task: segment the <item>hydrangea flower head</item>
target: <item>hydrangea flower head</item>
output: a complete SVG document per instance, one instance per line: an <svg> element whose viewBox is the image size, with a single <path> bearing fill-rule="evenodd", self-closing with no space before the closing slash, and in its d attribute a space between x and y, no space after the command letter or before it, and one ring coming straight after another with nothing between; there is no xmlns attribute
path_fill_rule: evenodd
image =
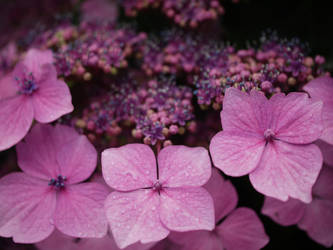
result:
<svg viewBox="0 0 333 250"><path fill-rule="evenodd" d="M324 130L320 138L324 141L328 143L333 144L333 100L332 96L333 92L333 78L327 76L323 76L315 79L310 82L303 87L304 90L308 92L311 97L315 100L319 100L324 103L323 110L323 120Z"/></svg>
<svg viewBox="0 0 333 250"><path fill-rule="evenodd" d="M299 228L305 230L310 238L327 247L333 247L333 169L328 167L323 167L323 168L313 188L313 199L311 203L307 204L292 198L285 202L280 201L270 197L266 197L262 211L262 213L268 216L276 222L284 226L294 225L297 224Z"/></svg>
<svg viewBox="0 0 333 250"><path fill-rule="evenodd" d="M311 189L319 173L323 161L321 152L317 146L311 143L320 137L323 128L321 119L322 103L311 100L306 93L289 93L286 97L283 93L276 94L268 100L261 91L252 90L249 95L235 88L229 88L225 95L221 116L223 131L214 136L211 142L210 147L213 163L227 175L238 176L249 174L250 180L256 190L266 195L285 201L291 197L307 202L311 202Z"/></svg>
<svg viewBox="0 0 333 250"><path fill-rule="evenodd" d="M75 130L69 127L60 125L55 126L37 124L26 137L24 142L20 142L17 146L18 163L23 172L17 172L9 174L0 179L0 236L5 237L12 237L16 243L34 243L42 240L49 236L55 228L67 235L75 237L103 237L107 231L107 224L103 207L104 201L109 191L105 186L97 183L80 183L89 177L96 168L97 154L95 149L85 136L77 134Z"/></svg>
<svg viewBox="0 0 333 250"><path fill-rule="evenodd" d="M71 101L71 96L68 86L62 81L57 79L57 73L55 67L52 65L53 59L51 51L41 51L34 49L30 49L27 53L26 57L22 62L18 63L12 73L1 79L0 84L0 150L6 149L12 146L22 139L28 131L34 119L42 123L47 123L55 120L61 116L72 111L73 107Z"/></svg>
<svg viewBox="0 0 333 250"><path fill-rule="evenodd" d="M238 200L238 198L236 190L230 181L224 180L222 176L219 174L217 169L214 169L211 177L208 183L204 186L213 197L216 217L215 218L216 225L213 231L200 230L182 233L171 233L170 239L182 246L182 250L202 249L209 250L225 249L236 250L247 249L252 250L260 249L268 243L269 239L265 232L262 224L258 217L252 209L244 207L236 208Z"/></svg>
<svg viewBox="0 0 333 250"><path fill-rule="evenodd" d="M106 214L115 240L119 247L123 248L138 241L145 243L156 241L166 238L170 231L209 230L214 229L214 213L213 200L207 191L202 186L209 180L211 173L211 164L207 150L201 147L191 148L183 146L168 146L162 149L157 158L157 163L153 152L148 145L140 144L129 144L118 148L112 148L105 150L102 154L102 169L104 178L107 184L116 190L109 195L105 203Z"/></svg>
<svg viewBox="0 0 333 250"><path fill-rule="evenodd" d="M162 76L155 79L147 79L143 82L138 82L136 74L129 74L125 77L118 77L116 81L111 82L110 91L99 96L93 99L88 108L84 109L82 118L74 118L73 122L78 128L83 128L85 132L94 133L98 138L106 134L113 136L121 133L121 123L125 122L131 124L135 123L135 128L133 131L133 136L138 139L144 137L143 141L147 144L155 145L159 141L164 141L171 136L180 132L180 127L184 128L189 127L189 123L194 117L193 111L194 107L191 105L192 93L191 87L177 86L174 79Z"/></svg>

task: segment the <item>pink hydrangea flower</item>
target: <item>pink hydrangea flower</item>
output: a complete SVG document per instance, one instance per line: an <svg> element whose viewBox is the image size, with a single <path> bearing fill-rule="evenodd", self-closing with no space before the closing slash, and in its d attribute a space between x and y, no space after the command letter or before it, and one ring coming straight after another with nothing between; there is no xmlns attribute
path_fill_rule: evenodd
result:
<svg viewBox="0 0 333 250"><path fill-rule="evenodd" d="M297 224L300 229L305 230L310 238L319 243L327 247L333 247L333 168L323 167L323 168L314 187L312 192L313 198L311 203L307 204L292 198L285 202L268 197L265 198L264 205L262 209L262 213L268 216L273 220L281 225L286 226Z"/></svg>
<svg viewBox="0 0 333 250"><path fill-rule="evenodd" d="M149 146L142 144L130 144L117 148L106 149L102 154L102 168L103 176L107 184L116 190L109 195L105 203L106 214L114 237L118 247L123 248L138 241L145 243L157 241L166 238L170 231L208 230L212 230L214 226L214 213L213 200L207 191L202 186L209 180L211 173L211 164L207 150L201 147L190 148L185 146L169 146L162 149L157 158L157 163L153 152Z"/></svg>
<svg viewBox="0 0 333 250"><path fill-rule="evenodd" d="M97 183L80 183L88 178L96 168L97 154L95 149L85 136L79 134L72 128L60 125L54 126L37 124L26 137L24 141L17 145L17 151L18 163L23 172L17 172L9 174L0 179L0 237L13 237L14 242L21 243L35 243L47 238L56 228L65 234L75 237L104 237L107 231L107 223L104 211L104 202L109 192L105 186Z"/></svg>
<svg viewBox="0 0 333 250"><path fill-rule="evenodd" d="M311 97L315 100L323 101L324 104L323 109L323 121L324 129L322 134L320 138L321 139L328 143L333 144L333 97L332 99L333 91L333 78L327 76L323 76L315 79L311 81L302 88L308 92Z"/></svg>
<svg viewBox="0 0 333 250"><path fill-rule="evenodd" d="M322 107L322 102L315 102L304 93L289 93L286 97L283 93L275 94L268 101L262 92L252 90L249 95L235 88L229 88L225 94L221 116L223 131L214 136L211 141L210 148L213 163L227 175L238 176L249 174L251 183L258 192L284 201L291 197L307 202L311 202L311 189L319 173L322 163L322 156L318 147L311 143L320 137L323 128L321 119Z"/></svg>
<svg viewBox="0 0 333 250"><path fill-rule="evenodd" d="M223 249L234 250L241 250L245 249L250 250L255 250L263 248L268 243L269 239L264 230L263 225L258 217L252 209L244 207L236 208L238 200L238 198L236 190L230 181L225 181L215 168L209 182L204 186L213 197L216 217L216 228L212 231L207 231L201 230L182 233L171 233L169 238L175 242L182 246L181 250L189 250L200 249L211 250Z"/></svg>
<svg viewBox="0 0 333 250"><path fill-rule="evenodd" d="M62 81L57 79L56 69L52 64L53 60L52 51L41 51L34 49L30 49L27 53L23 61L17 64L13 72L1 79L0 84L0 150L4 150L14 145L22 139L28 131L34 119L42 123L48 123L55 120L59 117L72 111L73 107L71 101L71 95L68 86Z"/></svg>

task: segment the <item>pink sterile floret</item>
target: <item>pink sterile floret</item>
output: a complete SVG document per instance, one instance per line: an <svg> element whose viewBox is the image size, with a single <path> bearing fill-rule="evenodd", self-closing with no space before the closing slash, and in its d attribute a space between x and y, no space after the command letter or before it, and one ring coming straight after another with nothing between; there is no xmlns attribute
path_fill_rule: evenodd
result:
<svg viewBox="0 0 333 250"><path fill-rule="evenodd" d="M326 76L320 77L311 81L302 88L308 92L311 97L315 100L319 100L324 103L323 110L323 121L324 129L322 134L320 138L321 139L328 143L333 144L333 78Z"/></svg>
<svg viewBox="0 0 333 250"><path fill-rule="evenodd" d="M229 88L225 94L221 116L223 131L215 135L211 141L210 148L213 163L227 175L238 176L249 174L250 180L256 190L264 194L284 201L291 197L307 202L311 202L311 189L319 173L322 163L322 156L318 147L311 143L320 137L323 128L321 119L322 109L322 102L313 101L304 93L290 93L286 96L282 93L276 94L268 100L262 92L253 90L248 94L234 88Z"/></svg>
<svg viewBox="0 0 333 250"><path fill-rule="evenodd" d="M16 243L35 243L47 238L55 228L67 235L75 237L104 237L107 231L107 223L104 212L104 202L109 191L104 185L97 183L80 183L88 178L95 170L97 159L97 153L95 149L85 136L79 134L72 128L61 125L54 126L37 124L26 137L24 141L17 144L17 151L18 163L23 172L17 172L9 174L0 179L0 237L12 237Z"/></svg>
<svg viewBox="0 0 333 250"><path fill-rule="evenodd" d="M327 247L333 247L333 169L328 167L323 167L317 180L313 188L313 193L312 191L313 198L311 203L307 204L292 198L285 202L268 197L265 198L264 205L262 209L262 213L268 216L276 222L282 225L287 226L297 224L300 229L305 230L310 238L319 243Z"/></svg>
<svg viewBox="0 0 333 250"><path fill-rule="evenodd" d="M202 186L209 180L211 173L211 164L207 150L201 147L191 148L184 146L169 146L162 149L157 158L157 163L153 152L148 145L140 144L129 144L118 148L112 148L105 150L102 154L102 166L103 176L107 184L116 190L107 197L105 204L106 213L113 235L118 246L123 248L138 241L145 243L157 241L167 237L171 230L182 232L192 230L212 230L214 226L214 212L213 201L209 193Z"/></svg>
<svg viewBox="0 0 333 250"><path fill-rule="evenodd" d="M58 79L55 67L53 65L53 56L51 51L41 51L34 49L30 49L27 53L23 61L18 63L13 71L0 80L0 150L6 149L14 145L22 139L28 131L34 119L42 123L47 123L55 120L65 114L70 113L73 109L71 101L71 95L68 86L62 81Z"/></svg>
<svg viewBox="0 0 333 250"><path fill-rule="evenodd" d="M214 201L216 220L216 228L212 231L207 231L201 230L182 233L171 233L169 238L176 243L182 246L181 250L221 250L225 249L232 250L241 250L245 249L250 250L255 250L263 248L268 243L269 239L265 233L263 225L258 217L252 209L244 207L236 208L238 200L237 192L231 182L223 179L216 169L214 169L211 178L208 183L204 186L212 196Z"/></svg>

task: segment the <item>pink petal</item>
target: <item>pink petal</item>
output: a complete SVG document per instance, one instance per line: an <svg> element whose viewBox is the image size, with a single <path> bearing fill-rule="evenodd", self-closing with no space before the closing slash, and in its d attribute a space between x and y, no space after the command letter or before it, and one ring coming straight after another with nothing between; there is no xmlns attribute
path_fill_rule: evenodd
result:
<svg viewBox="0 0 333 250"><path fill-rule="evenodd" d="M60 168L60 174L67 177L67 183L77 183L82 181L88 178L92 174L96 167L97 161L97 153L94 147L87 138L86 136L82 135L64 145L57 153L57 161Z"/></svg>
<svg viewBox="0 0 333 250"><path fill-rule="evenodd" d="M210 143L210 151L212 159L214 165L221 170L226 174L232 176L240 176L245 175L249 173L255 169L258 165L264 149L265 145L265 141L263 138L255 136L248 134L237 133L233 132L223 131L215 135L212 139Z"/></svg>
<svg viewBox="0 0 333 250"><path fill-rule="evenodd" d="M104 202L108 194L108 189L101 184L93 183L81 183L83 184L69 185L65 186L65 189L60 192L57 197L57 204L55 216L55 224L58 230L67 235L75 237L95 237L99 238L105 236L107 232L107 223L104 210Z"/></svg>
<svg viewBox="0 0 333 250"><path fill-rule="evenodd" d="M214 208L213 200L209 193L204 188L198 187L193 188L167 188L162 190L161 195L161 205L160 216L161 220L166 227L171 230L182 232L194 230L211 230L215 227Z"/></svg>
<svg viewBox="0 0 333 250"><path fill-rule="evenodd" d="M324 166L320 172L315 184L313 187L312 191L314 198L325 199L333 201L333 169L329 167Z"/></svg>
<svg viewBox="0 0 333 250"><path fill-rule="evenodd" d="M181 249L184 250L224 250L221 239L213 232L204 230L199 230L197 231L184 232L182 233L176 232L172 232L169 237L171 240L178 244L182 246Z"/></svg>
<svg viewBox="0 0 333 250"><path fill-rule="evenodd" d="M319 138L323 130L322 119L322 102L316 102L309 98L307 94L303 93L292 92L286 96L282 93L274 95L270 100L270 104L272 105L272 114L273 118L271 128L276 134L276 138L290 143L303 144L311 143L312 142Z"/></svg>
<svg viewBox="0 0 333 250"><path fill-rule="evenodd" d="M284 226L288 226L293 225L298 223L302 217L303 217L306 206L306 204L298 200L290 198L285 202L269 197L265 197L265 199L263 207L261 211L261 213L268 216L273 220L278 223Z"/></svg>
<svg viewBox="0 0 333 250"><path fill-rule="evenodd" d="M61 125L54 126L48 125L36 124L31 130L29 134L25 137L25 141L18 144L16 148L17 151L18 163L21 169L28 174L40 178L48 180L57 176L60 172L60 167L56 159L56 155L62 148L65 145L79 137L78 133L72 128Z"/></svg>
<svg viewBox="0 0 333 250"><path fill-rule="evenodd" d="M265 232L264 228L262 223L256 214L253 210L248 208L243 207L235 210L223 221L221 225L217 227L217 232L221 237L224 248L230 250L241 250L239 249L255 250L263 248L269 241L269 239Z"/></svg>
<svg viewBox="0 0 333 250"><path fill-rule="evenodd" d="M119 248L124 248L136 242L141 241L141 243L147 243L157 241L166 238L169 232L162 224L159 217L160 202L160 198L158 194L150 190L146 189L147 190L139 190L131 192L112 192L107 198L105 202L105 209L107 218L115 240Z"/></svg>
<svg viewBox="0 0 333 250"><path fill-rule="evenodd" d="M225 180L216 168L213 168L212 175L208 183L204 186L206 190L210 193L212 197L214 202L215 212L215 218L216 222L224 217L236 208L238 200L237 192L235 188L229 180Z"/></svg>
<svg viewBox="0 0 333 250"><path fill-rule="evenodd" d="M314 199L312 203L308 205L306 209L302 220L297 224L300 228L306 231L310 238L323 245L327 247L332 247L333 243L333 200L326 200Z"/></svg>
<svg viewBox="0 0 333 250"><path fill-rule="evenodd" d="M60 151L64 145L79 138L81 135L72 127L64 125L57 124L57 125L53 127L52 133L52 137L54 142L55 149L56 151Z"/></svg>
<svg viewBox="0 0 333 250"><path fill-rule="evenodd" d="M57 119L63 115L72 112L74 108L73 109L71 94L69 89L65 82L55 79L56 72L53 65L46 65L49 67L43 67L44 72L42 78L40 82L38 82L39 86L38 90L32 95L34 110L35 119L42 123L46 123L51 122Z"/></svg>
<svg viewBox="0 0 333 250"><path fill-rule="evenodd" d="M318 147L314 144L308 145L295 145L286 143L279 141L274 141L273 143L269 143L266 147L260 163L257 169L250 174L250 180L255 189L259 192L268 196L285 201L290 197L300 200L307 203L311 202L311 189L316 180L322 165L322 156Z"/></svg>
<svg viewBox="0 0 333 250"><path fill-rule="evenodd" d="M141 144L128 144L118 148L111 148L107 149L102 152L102 170L104 179L108 185L115 189L123 191L128 191L146 187L151 187L157 178L156 171L156 160L153 152L148 145Z"/></svg>
<svg viewBox="0 0 333 250"><path fill-rule="evenodd" d="M262 92L255 91L251 91L251 94L249 95L235 88L228 88L226 91L223 103L223 109L221 113L221 118L223 130L228 131L239 131L263 135L264 131L268 128L268 125L270 121L270 110L268 105L268 101Z"/></svg>
<svg viewBox="0 0 333 250"><path fill-rule="evenodd" d="M313 99L317 101L324 101L323 113L323 117L324 129L322 136L321 134L321 139L333 145L333 101L332 97L333 89L333 78L324 76L325 77L320 77L315 79L311 81L306 85L305 85L303 89L308 92Z"/></svg>
<svg viewBox="0 0 333 250"><path fill-rule="evenodd" d="M196 147L192 148L184 146L169 146L162 149L158 156L159 177L159 181L165 186L172 187L182 187L201 186L207 182L210 177L211 173L211 164L208 152L205 148L201 147Z"/></svg>
<svg viewBox="0 0 333 250"><path fill-rule="evenodd" d="M76 239L72 237L66 235L57 230L54 230L52 234L49 237L42 241L34 245L40 250L60 250L58 249L65 250L79 250L79 249L76 242L75 241Z"/></svg>
<svg viewBox="0 0 333 250"><path fill-rule="evenodd" d="M322 140L318 140L314 143L319 146L323 155L323 157L324 163L328 164L328 165L333 167L333 145L329 144Z"/></svg>
<svg viewBox="0 0 333 250"><path fill-rule="evenodd" d="M316 100L322 100L324 103L332 101L332 96L331 94L333 90L333 77L323 76L314 79L304 86L303 89L309 93L311 97L312 98Z"/></svg>
<svg viewBox="0 0 333 250"><path fill-rule="evenodd" d="M29 49L22 63L27 67L27 73L28 73L32 72L34 76L38 81L43 73L42 65L48 64L52 65L54 60L53 59L53 55L51 50L44 50L46 51L39 50L32 48L34 49Z"/></svg>
<svg viewBox="0 0 333 250"><path fill-rule="evenodd" d="M36 124L31 130L29 134L25 138L25 140L19 143L16 147L18 162L18 164L23 171L29 175L37 177L42 179L49 180L49 179L57 176L58 165L57 165L55 157L55 150L52 138L52 133L53 127L50 125L44 125Z"/></svg>
<svg viewBox="0 0 333 250"><path fill-rule="evenodd" d="M49 236L55 228L52 222L56 204L56 193L49 187L47 182L29 176L24 173L12 173L0 179L0 232L1 237L13 237L14 242L19 243L34 243L42 240Z"/></svg>
<svg viewBox="0 0 333 250"><path fill-rule="evenodd" d="M14 79L13 75L11 74L9 74L1 78L0 76L0 100L7 98L13 97L13 96L17 95L18 90L18 86Z"/></svg>
<svg viewBox="0 0 333 250"><path fill-rule="evenodd" d="M29 99L24 96L18 96L1 100L0 101L0 151L7 149L19 142L27 133L32 123L33 119L33 108Z"/></svg>

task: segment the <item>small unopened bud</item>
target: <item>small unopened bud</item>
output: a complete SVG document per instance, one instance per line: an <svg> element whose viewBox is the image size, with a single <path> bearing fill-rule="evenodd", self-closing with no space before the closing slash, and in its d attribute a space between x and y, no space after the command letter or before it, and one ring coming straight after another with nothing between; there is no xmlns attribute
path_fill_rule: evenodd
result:
<svg viewBox="0 0 333 250"><path fill-rule="evenodd" d="M82 119L78 119L75 124L78 128L85 128L86 124L87 123L83 120Z"/></svg>
<svg viewBox="0 0 333 250"><path fill-rule="evenodd" d="M85 81L89 81L93 78L92 77L91 73L87 72L85 73L84 73L83 78Z"/></svg>
<svg viewBox="0 0 333 250"><path fill-rule="evenodd" d="M182 135L185 133L185 128L184 127L180 127L178 132L181 136Z"/></svg>
<svg viewBox="0 0 333 250"><path fill-rule="evenodd" d="M166 147L172 145L172 142L170 140L166 140L165 142L164 140L163 147Z"/></svg>
<svg viewBox="0 0 333 250"><path fill-rule="evenodd" d="M150 145L151 143L151 139L149 137L145 137L143 141L145 143L143 144Z"/></svg>
<svg viewBox="0 0 333 250"><path fill-rule="evenodd" d="M288 85L292 86L296 85L296 81L297 82L295 78L294 77L290 77L289 79L288 77Z"/></svg>

